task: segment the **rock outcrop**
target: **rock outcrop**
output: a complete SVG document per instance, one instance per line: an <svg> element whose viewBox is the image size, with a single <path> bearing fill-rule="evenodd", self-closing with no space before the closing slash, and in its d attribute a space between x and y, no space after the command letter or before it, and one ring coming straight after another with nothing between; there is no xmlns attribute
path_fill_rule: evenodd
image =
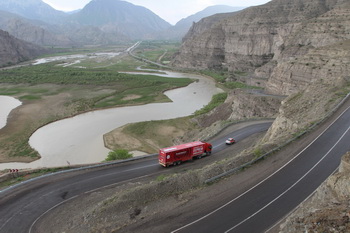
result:
<svg viewBox="0 0 350 233"><path fill-rule="evenodd" d="M326 46L319 49L315 49L297 60L292 60L278 65L270 79L268 87L271 90L278 90L282 89L284 93L291 94L288 98L283 101L277 118L272 126L269 130L264 139L264 143L279 143L296 133L304 130L308 127L324 118L350 90L350 40L348 40L332 46ZM304 85L304 89L299 90L301 85Z"/></svg>
<svg viewBox="0 0 350 233"><path fill-rule="evenodd" d="M221 121L227 121L231 122L243 120L247 119L260 118L274 118L277 116L279 108L281 104L283 97L276 96L272 96L260 95L256 93L248 93L243 90L238 89L230 91L225 103L216 108L210 112L202 116L197 117L197 121L200 126L204 128L209 127L216 122Z"/></svg>

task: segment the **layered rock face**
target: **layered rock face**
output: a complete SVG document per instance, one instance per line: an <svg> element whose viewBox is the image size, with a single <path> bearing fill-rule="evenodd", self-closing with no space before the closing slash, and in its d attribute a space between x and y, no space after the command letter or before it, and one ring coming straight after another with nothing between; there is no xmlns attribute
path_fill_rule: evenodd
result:
<svg viewBox="0 0 350 233"><path fill-rule="evenodd" d="M44 53L46 52L46 50L42 48L17 39L12 36L7 32L0 30L0 67L5 66L11 65L27 60Z"/></svg>
<svg viewBox="0 0 350 233"><path fill-rule="evenodd" d="M283 63L292 59L296 59L307 54L310 50L350 39L350 24L349 3L343 0L310 0L306 1L294 0L276 0L262 6L252 7L235 14L226 14L207 18L194 25L184 39L180 52L173 62L174 66L185 68L241 70L246 71L255 71L255 75L260 77L269 78L267 90L273 93L288 95L305 87L305 83L298 81L303 80L309 83L313 80L304 73L305 67L291 67ZM277 66L278 70L274 71ZM317 76L316 72L312 73Z"/></svg>
<svg viewBox="0 0 350 233"><path fill-rule="evenodd" d="M312 124L321 120L327 115L350 90L350 39L341 43L316 49L304 56L298 59L298 61L293 60L278 65L271 77L277 80L269 80L270 84L270 90L282 89L286 93L293 93L286 99L282 103L278 116L264 138L264 143L277 144L288 138L293 134L304 130ZM295 92L303 86L305 88L297 92Z"/></svg>
<svg viewBox="0 0 350 233"><path fill-rule="evenodd" d="M287 37L278 54L276 54L274 59L278 61L277 66L273 69L268 81L267 90L272 93L282 93L288 95L303 89L308 85L318 80L331 80L348 74L348 67L350 60L349 58L348 47L350 36L350 4L346 3L340 5L316 18L304 22L298 26L299 29L293 32Z"/></svg>
<svg viewBox="0 0 350 233"><path fill-rule="evenodd" d="M258 77L267 79L265 90L269 93L280 95L293 95L284 101L275 122L264 139L263 144L278 144L300 131L323 118L339 101L350 89L350 82L349 78L350 68L350 2L343 0L274 0L262 6L248 8L234 15L226 14L207 18L194 25L185 38L180 52L172 63L176 66L188 68L209 69L222 69L251 71L249 77Z"/></svg>

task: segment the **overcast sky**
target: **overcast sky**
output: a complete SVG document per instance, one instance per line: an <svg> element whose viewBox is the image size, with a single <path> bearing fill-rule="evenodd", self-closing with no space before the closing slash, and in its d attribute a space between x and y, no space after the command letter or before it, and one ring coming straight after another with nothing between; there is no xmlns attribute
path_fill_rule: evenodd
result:
<svg viewBox="0 0 350 233"><path fill-rule="evenodd" d="M208 0L125 0L136 5L143 6L149 9L162 18L172 24L176 24L178 21L202 10L209 6L218 5L225 5L241 7L242 6L250 6L261 5L266 3L270 1L270 0ZM42 0L54 8L58 10L66 11L70 11L83 8L87 4L92 0Z"/></svg>

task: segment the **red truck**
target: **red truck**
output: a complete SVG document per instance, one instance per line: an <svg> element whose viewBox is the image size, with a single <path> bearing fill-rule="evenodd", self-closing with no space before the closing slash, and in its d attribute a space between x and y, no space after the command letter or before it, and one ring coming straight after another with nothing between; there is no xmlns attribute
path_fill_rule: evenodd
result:
<svg viewBox="0 0 350 233"><path fill-rule="evenodd" d="M197 142L193 142L161 149L160 149L158 158L159 162L162 166L167 167L171 165L178 165L185 161L191 160L194 158L200 158L204 155L210 155L212 150L212 146L210 143L199 141L195 141Z"/></svg>

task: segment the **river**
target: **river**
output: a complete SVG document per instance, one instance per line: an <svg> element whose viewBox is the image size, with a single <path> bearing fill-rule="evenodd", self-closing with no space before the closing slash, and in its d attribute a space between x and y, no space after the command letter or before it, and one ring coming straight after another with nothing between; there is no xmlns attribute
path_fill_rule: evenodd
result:
<svg viewBox="0 0 350 233"><path fill-rule="evenodd" d="M9 115L11 111L22 104L20 101L12 97L6 96L0 96L0 129L1 129L6 126L7 120Z"/></svg>
<svg viewBox="0 0 350 233"><path fill-rule="evenodd" d="M109 150L104 147L103 135L114 129L129 123L144 121L169 119L181 117L190 115L209 103L214 94L221 92L215 85L214 81L208 78L192 74L187 74L175 72L167 72L163 76L178 78L185 77L196 79L197 81L185 87L165 92L165 94L173 101L168 103L156 103L138 106L124 107L88 112L77 116L52 123L37 130L32 136L29 141L30 145L40 153L42 159L29 163L6 163L0 164L0 170L5 169L23 169L27 168L31 169L45 167L52 167L72 165L97 163L103 161L107 156Z"/></svg>

